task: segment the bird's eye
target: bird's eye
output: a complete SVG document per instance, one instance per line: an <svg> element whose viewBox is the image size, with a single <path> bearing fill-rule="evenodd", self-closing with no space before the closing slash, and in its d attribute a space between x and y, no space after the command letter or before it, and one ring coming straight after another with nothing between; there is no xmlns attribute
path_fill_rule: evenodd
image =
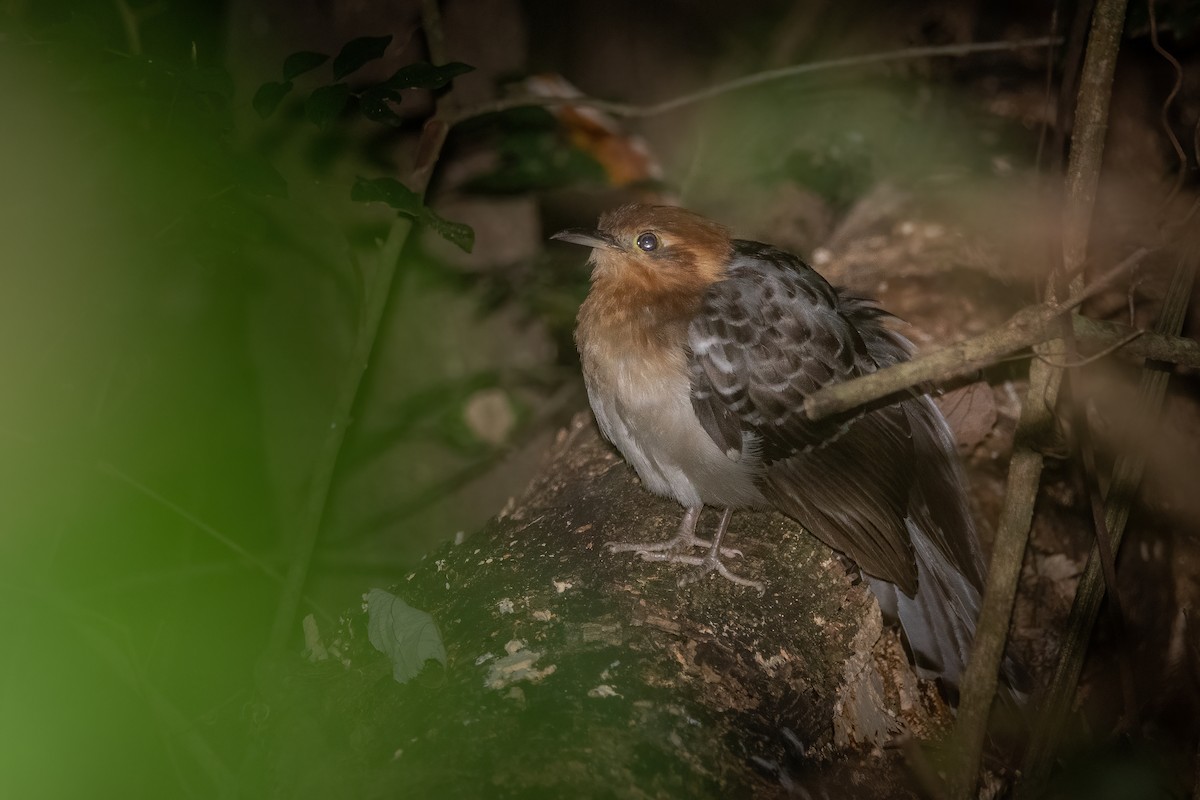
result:
<svg viewBox="0 0 1200 800"><path fill-rule="evenodd" d="M648 232L644 232L638 236L636 243L639 248L647 253L655 250L660 246L660 240L654 233Z"/></svg>

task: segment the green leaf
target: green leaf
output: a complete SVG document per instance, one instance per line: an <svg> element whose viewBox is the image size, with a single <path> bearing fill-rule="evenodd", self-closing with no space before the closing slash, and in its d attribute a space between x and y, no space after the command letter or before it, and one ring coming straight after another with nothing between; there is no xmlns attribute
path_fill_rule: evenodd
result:
<svg viewBox="0 0 1200 800"><path fill-rule="evenodd" d="M272 82L264 83L257 90L252 101L253 107L260 117L265 119L274 112L293 87L293 83L289 81L284 83Z"/></svg>
<svg viewBox="0 0 1200 800"><path fill-rule="evenodd" d="M395 179L389 178L369 179L358 177L352 189L351 200L358 202L384 202L399 212L411 217L418 218L422 216L424 206L419 195Z"/></svg>
<svg viewBox="0 0 1200 800"><path fill-rule="evenodd" d="M322 65L329 59L329 55L308 51L301 51L290 54L284 61L282 69L284 81L289 82L297 77Z"/></svg>
<svg viewBox="0 0 1200 800"><path fill-rule="evenodd" d="M504 194L522 193L575 185L606 182L606 176L603 167L589 155L569 144L559 132L533 117L505 130L504 125L511 124L514 120L501 121L501 135L497 145L500 157L496 169L467 181L466 188L475 192ZM547 115L545 123L553 123L553 119Z"/></svg>
<svg viewBox="0 0 1200 800"><path fill-rule="evenodd" d="M419 674L428 660L435 660L446 666L446 652L435 622L429 614L410 606L397 596L376 587L367 594L368 616L368 637L373 646L388 657L392 664L394 680L403 684Z"/></svg>
<svg viewBox="0 0 1200 800"><path fill-rule="evenodd" d="M382 84L394 89L416 88L429 89L438 89L444 87L456 76L472 71L475 67L459 62L453 62L439 66L435 66L426 62L417 62L402 67Z"/></svg>
<svg viewBox="0 0 1200 800"><path fill-rule="evenodd" d="M468 225L447 220L439 216L431 209L426 207L421 217L422 221L445 239L458 247L467 253L471 253L473 249L475 238L474 230Z"/></svg>
<svg viewBox="0 0 1200 800"><path fill-rule="evenodd" d="M324 129L340 114L345 107L350 95L348 86L344 82L320 87L312 92L305 103L306 118L320 128Z"/></svg>
<svg viewBox="0 0 1200 800"><path fill-rule="evenodd" d="M347 42L334 60L333 67L333 78L338 80L356 71L368 62L382 57L393 37L389 35L381 37L360 37Z"/></svg>
<svg viewBox="0 0 1200 800"><path fill-rule="evenodd" d="M363 92L359 97L360 104L363 115L373 121L393 126L398 126L402 123L402 119L392 108L390 103L401 103L401 96L398 91L384 86L377 86Z"/></svg>
<svg viewBox="0 0 1200 800"><path fill-rule="evenodd" d="M351 199L358 202L384 202L402 214L411 217L435 230L442 237L469 253L472 251L475 237L473 229L467 225L446 220L424 205L419 195L395 179L389 178L366 179L358 176L351 193Z"/></svg>

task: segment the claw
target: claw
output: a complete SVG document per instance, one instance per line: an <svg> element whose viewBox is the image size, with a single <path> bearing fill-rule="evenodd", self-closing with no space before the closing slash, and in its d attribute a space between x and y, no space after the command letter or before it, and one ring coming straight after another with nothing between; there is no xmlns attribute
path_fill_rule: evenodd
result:
<svg viewBox="0 0 1200 800"><path fill-rule="evenodd" d="M742 557L742 552L735 548L724 548L719 546L728 525L732 512L726 508L714 539L710 542L696 537L694 532L702 506L688 509L675 536L665 541L642 543L606 542L604 546L612 553L623 552L633 552L643 560L685 564L702 568L680 578L678 584L682 587L695 582L710 572L716 572L724 578L735 584L756 589L760 596L765 595L765 584L746 578L729 571L720 558ZM691 547L704 547L708 552L703 557L675 551L684 550Z"/></svg>
<svg viewBox="0 0 1200 800"><path fill-rule="evenodd" d="M711 549L713 542L695 537L686 537L676 536L668 540L657 542L632 543L611 541L605 542L603 546L611 553L625 552L644 553L672 551L685 549L689 547L699 547L707 549ZM720 552L723 557L730 558L738 558L743 557L743 553L740 549L721 547Z"/></svg>
<svg viewBox="0 0 1200 800"><path fill-rule="evenodd" d="M718 559L705 559L703 572L693 574L693 581L710 571L715 571L724 578L735 584L755 589L760 597L765 596L766 588L764 583L743 577L732 572ZM686 579L690 576L684 576L681 581Z"/></svg>
<svg viewBox="0 0 1200 800"><path fill-rule="evenodd" d="M641 551L637 553L643 560L685 564L701 568L686 574L679 579L678 586L683 587L697 582L710 572L716 572L724 578L735 584L756 589L761 597L765 592L765 584L741 576L730 571L720 559L711 555L699 556L671 553Z"/></svg>

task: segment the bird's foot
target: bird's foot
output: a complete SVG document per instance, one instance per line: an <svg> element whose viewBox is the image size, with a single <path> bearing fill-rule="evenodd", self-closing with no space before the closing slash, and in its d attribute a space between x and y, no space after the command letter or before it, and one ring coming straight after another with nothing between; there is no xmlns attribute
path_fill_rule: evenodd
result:
<svg viewBox="0 0 1200 800"><path fill-rule="evenodd" d="M717 555L710 553L704 556L697 556L657 551L648 551L643 549L637 552L644 560L686 564L699 567L700 569L682 576L677 583L681 587L689 585L698 581L710 572L716 572L722 577L735 584L755 589L761 597L766 591L764 583L743 577L730 571Z"/></svg>
<svg viewBox="0 0 1200 800"><path fill-rule="evenodd" d="M711 550L712 542L687 533L679 533L670 539L663 541L643 543L606 542L604 546L608 549L610 553L629 552L652 554L700 547ZM743 552L735 548L720 548L720 555L729 558L741 557ZM648 559L649 560L670 560L660 558Z"/></svg>

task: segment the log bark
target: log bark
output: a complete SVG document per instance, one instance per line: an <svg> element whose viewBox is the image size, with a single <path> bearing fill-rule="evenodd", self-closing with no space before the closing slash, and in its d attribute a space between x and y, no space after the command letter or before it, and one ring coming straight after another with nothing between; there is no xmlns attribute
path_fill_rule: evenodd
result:
<svg viewBox="0 0 1200 800"><path fill-rule="evenodd" d="M479 533L430 556L391 590L410 605L433 615L446 648L446 664L430 661L415 679L397 684L389 661L368 643L366 613L349 614L338 631L309 632L311 665L282 659L260 676L261 703L253 707L263 749L250 756L248 774L265 776L262 796L454 796L774 797L802 792L839 797L916 797L917 793L896 743L909 733L925 738L949 726L948 711L932 687L917 683L898 641L856 571L791 521L777 514L742 512L734 516L728 543L746 552L734 569L768 584L765 596L711 575L683 589L676 584L688 567L641 561L630 553L608 554L604 542L667 538L678 523L683 509L643 490L629 467L599 438L589 416L581 413L560 436L528 491ZM719 514L707 510L700 531L714 527Z"/></svg>

